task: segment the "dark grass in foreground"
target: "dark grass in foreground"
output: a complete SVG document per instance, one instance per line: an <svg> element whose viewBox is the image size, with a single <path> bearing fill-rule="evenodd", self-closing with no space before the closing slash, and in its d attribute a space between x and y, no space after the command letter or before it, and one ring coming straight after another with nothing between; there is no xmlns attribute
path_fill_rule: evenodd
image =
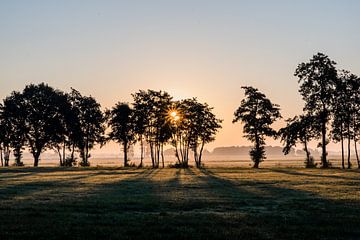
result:
<svg viewBox="0 0 360 240"><path fill-rule="evenodd" d="M11 168L0 170L0 239L162 239L351 239L360 239L360 172L355 170L347 171L336 169L325 170L319 169L261 169L215 168L206 170L188 169L147 169L75 168L71 169L53 168Z"/></svg>

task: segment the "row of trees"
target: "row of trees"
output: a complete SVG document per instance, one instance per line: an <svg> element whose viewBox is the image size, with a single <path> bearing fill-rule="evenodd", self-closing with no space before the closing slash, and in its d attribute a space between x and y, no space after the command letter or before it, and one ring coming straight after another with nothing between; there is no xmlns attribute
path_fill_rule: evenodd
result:
<svg viewBox="0 0 360 240"><path fill-rule="evenodd" d="M13 91L11 95L5 98L0 106L0 149L1 165L8 166L11 151L15 158L15 165L19 166L23 165L21 159L24 148L28 148L34 158L34 166L38 166L41 154L45 151L51 149L55 150L58 154L61 166L73 166L76 162L76 152L81 158L80 166L89 166L90 151L97 143L101 146L112 140L121 144L124 154L124 165L128 167L128 149L138 141L141 147L141 159L140 166L143 166L145 144L149 144L151 151L151 158L153 167L165 166L163 150L165 144L171 144L175 147L178 164L183 167L188 167L190 149L193 152L196 166L200 167L204 145L209 142L214 140L216 133L221 126L221 120L216 118L211 109L206 103L199 103L196 98L174 101L167 92L150 90L137 92L132 95L134 100L132 104L119 102L112 109L102 112L100 105L93 97L81 95L77 90L72 89L70 93L65 93L42 83L38 85L30 84L21 92ZM104 133L109 128L109 134Z"/></svg>
<svg viewBox="0 0 360 240"><path fill-rule="evenodd" d="M106 111L111 129L109 138L122 144L124 151L124 166L128 165L127 151L132 144L139 141L141 150L140 166L143 166L144 152L144 142L150 146L150 155L153 167L165 166L164 159L164 145L171 144L175 149L175 153L179 166L184 167L188 166L190 150L194 155L194 159L197 167L201 167L202 163L202 155L205 144L215 140L216 133L221 126L222 120L216 118L208 104L198 102L196 98L186 99L175 102L167 92L150 90L144 91L140 90L139 92L132 94L134 101L130 107L127 103L118 103L115 107L110 110Z"/></svg>
<svg viewBox="0 0 360 240"><path fill-rule="evenodd" d="M345 168L345 157L344 144L347 140L347 168L351 168L351 142L353 142L358 167L360 168L360 163L357 148L357 143L360 136L360 78L348 71L342 70L338 71L335 66L337 64L324 54L318 52L309 62L299 64L295 72L295 76L297 76L300 87L299 91L305 103L302 114L286 120L286 127L276 131L271 127L272 123L281 118L279 106L273 103L263 94L253 87L243 87L245 90L245 99L242 100L240 107L236 110L233 122L240 121L244 123L244 133L246 138L254 143L254 147L250 153L255 168L259 167L259 163L265 159L265 153L264 149L265 141L265 137L269 137L280 138L284 145L283 154L288 154L292 148L298 143L303 144L306 155L305 163L306 167L315 167L316 165L308 149L308 143L312 140L321 140L317 147L322 147L321 166L327 168L330 164L327 158L327 152L326 147L330 140L341 143L342 161L342 167ZM328 132L330 126L332 131Z"/></svg>
<svg viewBox="0 0 360 240"><path fill-rule="evenodd" d="M41 154L48 149L53 149L58 153L61 167L62 166L75 164L75 151L79 152L81 159L81 165L85 166L89 165L90 150L97 143L103 143L105 140L104 134L105 130L105 118L99 105L93 97L82 96L79 92L74 89L69 93L65 93L55 89L43 83L36 85L30 84L21 92L13 91L11 95L5 98L0 106L0 140L1 164L5 166L9 166L9 161L11 150L15 157L15 165L19 166L23 165L21 159L24 148L27 147L34 158L34 166L38 166Z"/></svg>

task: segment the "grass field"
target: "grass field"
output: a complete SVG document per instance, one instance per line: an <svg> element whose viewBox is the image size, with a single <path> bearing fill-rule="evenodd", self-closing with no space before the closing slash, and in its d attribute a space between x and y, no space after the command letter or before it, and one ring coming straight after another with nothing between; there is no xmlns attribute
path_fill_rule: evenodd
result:
<svg viewBox="0 0 360 240"><path fill-rule="evenodd" d="M182 239L360 239L360 171L332 169L302 169L280 168L272 169L214 168L203 170L193 169L126 169L104 168L9 168L0 170L0 239Z"/></svg>

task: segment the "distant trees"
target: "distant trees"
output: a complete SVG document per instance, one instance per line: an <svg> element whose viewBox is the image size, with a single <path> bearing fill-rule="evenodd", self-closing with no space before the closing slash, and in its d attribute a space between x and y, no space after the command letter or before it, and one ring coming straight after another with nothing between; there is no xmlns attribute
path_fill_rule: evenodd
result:
<svg viewBox="0 0 360 240"><path fill-rule="evenodd" d="M245 91L245 99L242 100L239 108L235 111L234 116L233 123L240 121L244 124L243 130L244 134L244 137L254 143L254 147L250 152L250 156L254 163L253 167L258 168L260 163L266 158L264 149L265 143L265 137L276 137L277 133L271 126L275 121L281 118L280 110L278 105L272 103L264 94L260 92L255 88L247 86L248 87L242 87Z"/></svg>
<svg viewBox="0 0 360 240"><path fill-rule="evenodd" d="M124 166L127 167L128 165L128 151L131 145L136 142L136 125L134 114L134 110L130 108L129 104L118 102L111 110L107 111L108 123L112 131L109 134L109 139L113 140L123 145L124 161Z"/></svg>

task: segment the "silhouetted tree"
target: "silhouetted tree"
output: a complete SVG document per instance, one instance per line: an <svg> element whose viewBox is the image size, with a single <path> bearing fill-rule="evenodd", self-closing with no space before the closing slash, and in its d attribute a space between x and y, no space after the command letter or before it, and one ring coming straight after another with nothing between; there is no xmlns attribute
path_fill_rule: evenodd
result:
<svg viewBox="0 0 360 240"><path fill-rule="evenodd" d="M194 109L196 113L192 121L194 128L194 136L191 145L192 151L193 149L195 163L198 168L202 166L202 157L205 144L206 144L215 140L215 136L217 132L221 127L222 120L217 118L212 112L213 108L209 107L207 103L201 104L203 103L196 103Z"/></svg>
<svg viewBox="0 0 360 240"><path fill-rule="evenodd" d="M23 106L23 99L21 93L13 91L10 96L6 97L3 101L3 105L1 113L2 123L3 150L4 154L4 165L7 166L9 165L9 161L11 150L12 148L15 159L15 166L22 166L23 164L21 160L22 154L23 149L25 144L26 124L25 126L26 114Z"/></svg>
<svg viewBox="0 0 360 240"><path fill-rule="evenodd" d="M323 168L329 167L328 166L326 146L329 143L326 137L327 131L327 125L329 121L332 107L332 103L337 77L337 71L335 67L336 63L327 56L321 53L317 53L308 63L302 63L298 65L294 75L299 78L300 88L299 92L300 92L305 103L304 111L306 115L316 116L321 124L321 127L318 134L321 135L321 139L322 155L321 159Z"/></svg>
<svg viewBox="0 0 360 240"><path fill-rule="evenodd" d="M347 89L347 94L346 98L350 101L346 104L346 108L348 111L346 115L347 117L345 135L348 141L348 145L347 168L351 168L350 156L351 140L354 140L355 153L357 161L358 166L360 169L360 163L358 154L357 149L357 138L359 135L359 131L360 125L359 121L360 117L360 78L353 74L348 71L342 71L340 77L346 83Z"/></svg>
<svg viewBox="0 0 360 240"><path fill-rule="evenodd" d="M37 85L31 84L25 87L21 95L22 101L21 107L26 117L25 120L25 126L26 132L25 137L27 146L29 147L34 159L34 166L38 166L41 153L48 148L50 148L52 143L59 141L59 137L62 132L62 127L61 120L62 116L59 110L59 106L63 100L63 94L44 83L42 83Z"/></svg>
<svg viewBox="0 0 360 240"><path fill-rule="evenodd" d="M141 117L138 123L142 121L144 129L143 135L145 136L146 140L150 147L150 153L152 162L152 166L156 168L159 167L160 160L160 156L163 156L162 152L163 150L163 145L167 140L168 133L164 130L168 128L166 125L166 116L167 112L171 105L172 98L167 92L150 90L145 91L141 90L138 93L132 94L134 101L133 105L137 115L141 111Z"/></svg>
<svg viewBox="0 0 360 240"><path fill-rule="evenodd" d="M349 117L348 121L346 125L346 134L348 142L348 149L347 164L348 170L352 165L350 161L351 144L351 140L355 139L356 133L356 124L359 124L354 121L354 120L359 112L360 108L359 89L360 80L359 77L347 71L345 71L344 78L346 79L344 80L348 82L348 89L350 97L350 102L348 115ZM359 166L359 161L358 163L358 168Z"/></svg>
<svg viewBox="0 0 360 240"><path fill-rule="evenodd" d="M52 147L59 156L60 166L72 166L76 164L76 160L74 154L76 143L78 143L82 140L80 139L81 133L79 125L79 121L77 113L71 103L71 95L66 93L61 92L58 104L56 108L59 112L59 119L61 124L52 143ZM70 155L66 155L67 151L70 151Z"/></svg>
<svg viewBox="0 0 360 240"><path fill-rule="evenodd" d="M162 126L159 133L159 137L160 149L159 148L161 159L163 169L165 166L164 149L164 145L168 143L170 140L172 136L173 127L169 124L171 123L165 121Z"/></svg>
<svg viewBox="0 0 360 240"><path fill-rule="evenodd" d="M7 133L6 120L4 117L3 110L3 106L0 102L0 154L1 166L4 166L4 161L3 152L5 148L6 144L7 146L6 141L8 140Z"/></svg>
<svg viewBox="0 0 360 240"><path fill-rule="evenodd" d="M128 166L128 151L131 145L136 142L135 123L134 112L127 103L118 103L109 111L107 111L107 115L109 119L108 123L111 128L111 132L109 134L109 138L123 145L124 159L124 167Z"/></svg>
<svg viewBox="0 0 360 240"><path fill-rule="evenodd" d="M357 77L351 74L347 71L341 71L339 75L338 80L336 83L336 87L333 102L333 113L332 132L333 140L341 142L342 162L342 168L345 168L344 153L344 139L348 138L348 147L347 151L348 155L347 164L348 162L348 168L351 168L350 155L350 146L351 140L354 136L353 127L353 118L355 107L354 102L355 100L351 82L353 78L356 79Z"/></svg>
<svg viewBox="0 0 360 240"><path fill-rule="evenodd" d="M73 89L70 95L70 99L75 116L77 126L74 131L79 136L75 138L72 138L80 152L80 156L82 159L81 166L89 166L90 164L88 160L91 156L89 151L98 143L103 144L105 141L104 133L105 131L105 117L102 112L99 104L93 97L89 96L82 96L77 90Z"/></svg>
<svg viewBox="0 0 360 240"><path fill-rule="evenodd" d="M206 143L213 141L216 133L221 126L220 124L222 120L216 118L212 112L212 108L206 104L199 103L195 97L191 99L186 99L178 102L176 107L169 111L170 120L173 126L173 144L175 148L177 158L180 165L187 166L189 157L188 156L190 148L193 152L195 162L197 167L201 167L202 154Z"/></svg>
<svg viewBox="0 0 360 240"><path fill-rule="evenodd" d="M139 103L134 106L133 110L134 114L133 113L134 119L134 130L136 134L137 141L141 142L140 143L140 152L141 150L140 157L140 162L139 167L143 167L143 162L145 154L145 147L144 142L147 119L146 112L146 106L140 103Z"/></svg>
<svg viewBox="0 0 360 240"><path fill-rule="evenodd" d="M315 167L316 165L313 158L310 154L310 152L308 148L308 144L311 139L317 136L316 133L318 126L317 119L312 116L306 116L302 115L300 116L296 116L292 118L286 120L287 126L279 130L279 135L281 138L281 140L285 145L283 149L284 154L287 155L291 151L292 147L296 147L297 141L303 144L306 155L305 166L308 168Z"/></svg>
<svg viewBox="0 0 360 240"><path fill-rule="evenodd" d="M178 161L177 165L180 167L188 167L189 155L191 144L195 136L195 129L192 120L196 116L195 107L197 103L197 99L186 99L174 102L172 107L168 111L167 116L170 123L173 128L172 135L172 143L175 148L175 155Z"/></svg>
<svg viewBox="0 0 360 240"><path fill-rule="evenodd" d="M351 82L352 88L352 92L354 108L354 113L352 117L353 123L353 129L354 133L353 137L354 143L354 148L358 166L359 169L360 167L360 163L359 156L357 148L357 143L359 139L360 135L360 77L355 77L357 78L352 78Z"/></svg>
<svg viewBox="0 0 360 240"><path fill-rule="evenodd" d="M265 159L265 137L275 137L277 133L271 126L277 119L281 118L280 110L278 105L274 104L262 93L258 91L258 89L249 86L247 87L242 87L245 91L245 99L242 100L239 108L235 111L234 116L233 123L240 121L244 124L243 132L245 137L249 140L254 143L254 146L250 153L251 158L254 162L253 168L258 168L260 163Z"/></svg>

